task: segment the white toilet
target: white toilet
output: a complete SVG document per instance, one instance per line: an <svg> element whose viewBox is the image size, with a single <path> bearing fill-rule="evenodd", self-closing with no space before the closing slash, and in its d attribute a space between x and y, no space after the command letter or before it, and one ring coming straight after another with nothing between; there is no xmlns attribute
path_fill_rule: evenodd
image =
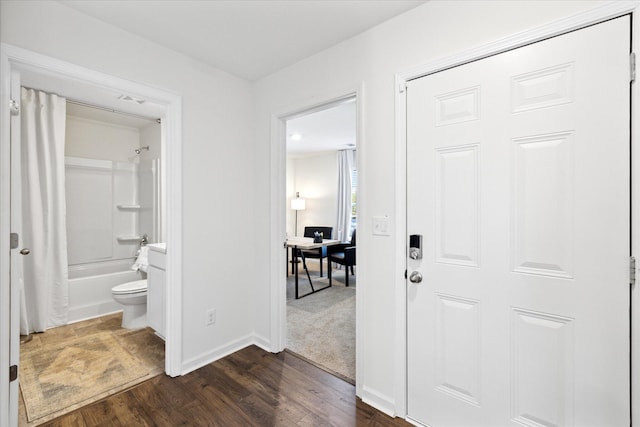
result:
<svg viewBox="0 0 640 427"><path fill-rule="evenodd" d="M135 329L142 328L147 326L146 316L147 308L147 278L118 285L112 288L112 296L115 301L123 305L122 327L126 329Z"/></svg>
<svg viewBox="0 0 640 427"><path fill-rule="evenodd" d="M146 311L147 313L147 279L142 279L121 284L112 288L112 298L117 302L123 305L122 327L126 329L135 329L142 328L147 326ZM132 270L139 271L146 273L148 265L148 248L144 245L139 252L135 262L131 268Z"/></svg>

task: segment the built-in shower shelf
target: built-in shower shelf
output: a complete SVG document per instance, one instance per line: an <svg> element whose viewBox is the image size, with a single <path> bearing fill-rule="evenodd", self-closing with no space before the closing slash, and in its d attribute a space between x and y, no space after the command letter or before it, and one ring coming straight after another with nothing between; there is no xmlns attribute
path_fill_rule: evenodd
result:
<svg viewBox="0 0 640 427"><path fill-rule="evenodd" d="M140 205L130 204L120 204L116 206L118 207L116 208L123 210L137 210L141 209L141 207Z"/></svg>
<svg viewBox="0 0 640 427"><path fill-rule="evenodd" d="M123 242L128 243L135 242L137 243L141 241L142 237L143 236L118 236L117 239L118 242Z"/></svg>

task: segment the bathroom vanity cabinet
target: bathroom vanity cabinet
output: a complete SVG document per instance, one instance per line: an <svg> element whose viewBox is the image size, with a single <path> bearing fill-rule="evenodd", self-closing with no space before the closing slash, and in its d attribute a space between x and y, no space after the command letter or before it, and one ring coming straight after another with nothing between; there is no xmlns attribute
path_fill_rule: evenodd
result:
<svg viewBox="0 0 640 427"><path fill-rule="evenodd" d="M165 278L166 262L166 244L161 244L149 244L149 264L147 276L147 321L149 326L156 331L156 333L164 339L165 335L165 310L166 282Z"/></svg>

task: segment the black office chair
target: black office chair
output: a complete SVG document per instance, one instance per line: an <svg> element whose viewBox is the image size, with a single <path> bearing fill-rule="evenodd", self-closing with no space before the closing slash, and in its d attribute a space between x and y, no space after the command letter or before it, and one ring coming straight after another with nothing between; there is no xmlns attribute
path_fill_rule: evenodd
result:
<svg viewBox="0 0 640 427"><path fill-rule="evenodd" d="M315 259L319 259L320 265L320 277L323 277L323 259L327 257L327 247L326 246L317 249L307 250L301 251L306 259L312 258ZM304 237L313 238L316 231L323 234L323 239L331 239L333 227L317 226L308 226L304 228Z"/></svg>
<svg viewBox="0 0 640 427"><path fill-rule="evenodd" d="M351 243L346 243L329 246L328 255L328 275L330 287L332 283L332 262L345 266L345 285L349 287L349 269L351 270L351 274L354 275L354 271L353 266L356 266L356 230L352 232Z"/></svg>

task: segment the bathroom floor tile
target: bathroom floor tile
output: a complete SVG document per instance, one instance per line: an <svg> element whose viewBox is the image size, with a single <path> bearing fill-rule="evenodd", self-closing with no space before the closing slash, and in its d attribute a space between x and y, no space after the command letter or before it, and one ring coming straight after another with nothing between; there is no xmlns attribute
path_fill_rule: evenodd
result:
<svg viewBox="0 0 640 427"><path fill-rule="evenodd" d="M157 336L152 329L146 328L135 330L129 330L121 328L122 312L50 329L43 333L31 334L30 341L21 343L20 350L21 363L28 363L31 358L36 358L43 352L47 352L47 348L52 346L63 347L65 342L72 342L76 344L84 338L88 341L97 334L109 334L147 370L148 374L140 379L141 381L151 378L164 372L164 341ZM56 413L29 423L27 419L22 392L19 407L19 426L30 427L39 425L62 414Z"/></svg>

